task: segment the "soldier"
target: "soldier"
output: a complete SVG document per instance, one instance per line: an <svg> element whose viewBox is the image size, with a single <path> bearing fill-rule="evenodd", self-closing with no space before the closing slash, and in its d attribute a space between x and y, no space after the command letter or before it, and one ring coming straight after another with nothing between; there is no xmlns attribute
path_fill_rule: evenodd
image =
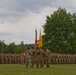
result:
<svg viewBox="0 0 76 75"><path fill-rule="evenodd" d="M54 64L54 53L51 53L50 57L51 57L50 61L51 59L51 64Z"/></svg>
<svg viewBox="0 0 76 75"><path fill-rule="evenodd" d="M34 67L35 61L35 51L36 51L33 46L32 48L31 46L30 51L32 52L31 59L32 67Z"/></svg>
<svg viewBox="0 0 76 75"><path fill-rule="evenodd" d="M17 54L14 54L14 62L16 65L17 61Z"/></svg>
<svg viewBox="0 0 76 75"><path fill-rule="evenodd" d="M48 69L50 66L50 57L51 51L47 48L46 47L45 54L45 63Z"/></svg>
<svg viewBox="0 0 76 75"><path fill-rule="evenodd" d="M35 51L35 60L36 68L40 67L39 66L39 62L40 54L39 56L40 53L40 49L39 51L38 46Z"/></svg>
<svg viewBox="0 0 76 75"><path fill-rule="evenodd" d="M20 61L21 65L24 64L24 59L25 61L24 56L21 52L20 57Z"/></svg>
<svg viewBox="0 0 76 75"><path fill-rule="evenodd" d="M58 63L61 64L62 63L61 58L62 60L61 55L60 53L56 54L58 55Z"/></svg>
<svg viewBox="0 0 76 75"><path fill-rule="evenodd" d="M58 64L58 60L59 58L58 54L55 54L55 63Z"/></svg>
<svg viewBox="0 0 76 75"><path fill-rule="evenodd" d="M5 64L9 63L8 62L8 58L6 53L5 55Z"/></svg>
<svg viewBox="0 0 76 75"><path fill-rule="evenodd" d="M26 51L26 69L28 66L32 67L32 60L31 55L32 57L32 52L29 47Z"/></svg>
<svg viewBox="0 0 76 75"><path fill-rule="evenodd" d="M1 64L4 64L4 53L1 53Z"/></svg>
<svg viewBox="0 0 76 75"><path fill-rule="evenodd" d="M17 54L17 61L19 65L20 62L20 54Z"/></svg>
<svg viewBox="0 0 76 75"><path fill-rule="evenodd" d="M11 59L13 65L14 63L14 54L12 54Z"/></svg>
<svg viewBox="0 0 76 75"><path fill-rule="evenodd" d="M9 64L11 64L11 54L9 54Z"/></svg>
<svg viewBox="0 0 76 75"><path fill-rule="evenodd" d="M75 55L75 65L76 63L76 53Z"/></svg>
<svg viewBox="0 0 76 75"><path fill-rule="evenodd" d="M43 67L44 66L45 54L44 49L42 48L40 48L40 55L39 53L40 56L39 61L40 67Z"/></svg>
<svg viewBox="0 0 76 75"><path fill-rule="evenodd" d="M24 50L22 51L23 59L23 63L25 63L25 57L26 51Z"/></svg>

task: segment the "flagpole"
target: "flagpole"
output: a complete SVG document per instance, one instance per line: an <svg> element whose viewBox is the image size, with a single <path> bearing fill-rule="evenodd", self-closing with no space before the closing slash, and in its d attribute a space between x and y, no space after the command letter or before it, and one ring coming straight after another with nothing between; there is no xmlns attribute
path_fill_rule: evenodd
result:
<svg viewBox="0 0 76 75"><path fill-rule="evenodd" d="M36 50L37 42L37 28L35 26L35 42L34 47Z"/></svg>

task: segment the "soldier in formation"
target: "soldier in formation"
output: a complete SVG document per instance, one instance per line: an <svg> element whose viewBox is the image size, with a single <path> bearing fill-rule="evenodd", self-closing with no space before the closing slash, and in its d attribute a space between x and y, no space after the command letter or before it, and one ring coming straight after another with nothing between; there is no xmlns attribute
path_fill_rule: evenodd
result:
<svg viewBox="0 0 76 75"><path fill-rule="evenodd" d="M39 61L40 67L43 67L44 66L45 54L44 49L42 48L40 48L40 52L39 57L40 55Z"/></svg>
<svg viewBox="0 0 76 75"><path fill-rule="evenodd" d="M38 46L35 51L35 55L34 59L35 57L35 63L37 69L39 66L39 64L40 52L38 48Z"/></svg>
<svg viewBox="0 0 76 75"><path fill-rule="evenodd" d="M50 62L51 56L50 57L51 53L51 52L47 47L45 50L45 63L48 69L50 66L50 64L51 60Z"/></svg>
<svg viewBox="0 0 76 75"><path fill-rule="evenodd" d="M29 47L26 51L26 61L25 65L26 63L26 69L29 65L32 69L32 51Z"/></svg>

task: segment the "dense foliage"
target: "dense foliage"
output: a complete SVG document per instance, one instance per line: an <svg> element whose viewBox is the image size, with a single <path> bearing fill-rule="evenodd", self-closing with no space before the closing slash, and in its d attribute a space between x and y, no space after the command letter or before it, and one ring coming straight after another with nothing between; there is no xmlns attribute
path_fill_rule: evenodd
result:
<svg viewBox="0 0 76 75"><path fill-rule="evenodd" d="M52 15L46 17L46 22L43 27L44 31L43 39L44 45L45 46L49 47L52 52L59 53L68 53L75 54L76 52L76 13L72 13L72 14L66 11L66 9L60 8L58 8L58 10L53 12L53 14L50 14Z"/></svg>
<svg viewBox="0 0 76 75"><path fill-rule="evenodd" d="M32 47L34 45L32 44L24 44L24 42L22 40L20 44L16 45L14 42L9 44L10 45L5 44L3 40L2 42L0 39L0 54L1 52L6 53L21 53L24 49L25 51L27 47Z"/></svg>

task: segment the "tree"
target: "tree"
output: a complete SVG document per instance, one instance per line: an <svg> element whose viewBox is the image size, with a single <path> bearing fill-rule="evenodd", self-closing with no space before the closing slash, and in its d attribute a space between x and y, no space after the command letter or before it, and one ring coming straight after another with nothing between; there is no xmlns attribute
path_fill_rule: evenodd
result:
<svg viewBox="0 0 76 75"><path fill-rule="evenodd" d="M5 52L5 48L6 46L3 39L2 42L0 39L0 53L3 52Z"/></svg>
<svg viewBox="0 0 76 75"><path fill-rule="evenodd" d="M15 53L16 49L16 46L14 42L12 44L11 42L8 46L8 52L11 53Z"/></svg>
<svg viewBox="0 0 76 75"><path fill-rule="evenodd" d="M23 41L20 41L22 42L18 45L17 46L16 53L20 53L24 50L26 50L26 47Z"/></svg>
<svg viewBox="0 0 76 75"><path fill-rule="evenodd" d="M0 39L0 52L2 52L2 41Z"/></svg>
<svg viewBox="0 0 76 75"><path fill-rule="evenodd" d="M75 46L74 48L74 45L76 43L76 39L75 37L76 35L74 31L75 30L76 31L76 25L76 21L73 20L76 20L76 15L75 14L71 15L73 14L67 12L66 9L58 8L58 10L53 12L53 14L49 16L46 17L46 22L43 27L44 31L43 39L44 45L45 46L49 47L50 48L52 52L61 53L74 53L76 48ZM74 43L74 39L75 40L75 43Z"/></svg>

